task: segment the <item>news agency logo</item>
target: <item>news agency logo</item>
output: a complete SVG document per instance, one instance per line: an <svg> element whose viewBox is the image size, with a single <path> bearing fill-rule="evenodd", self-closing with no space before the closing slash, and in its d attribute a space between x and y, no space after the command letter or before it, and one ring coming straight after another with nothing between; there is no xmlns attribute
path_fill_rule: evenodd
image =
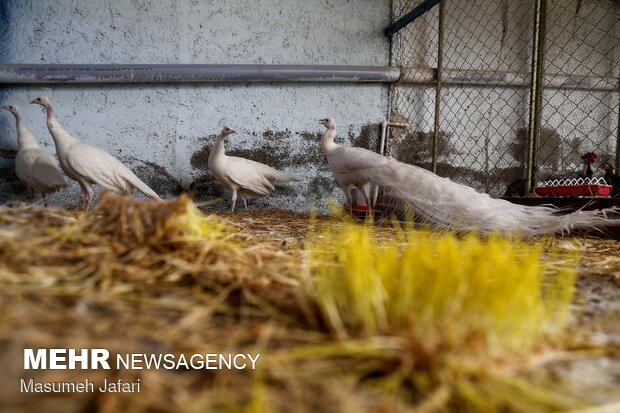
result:
<svg viewBox="0 0 620 413"><path fill-rule="evenodd" d="M190 369L205 369L209 370L230 369L242 370L247 369L255 370L260 353L253 354L247 353L198 353L190 355L169 353L157 353L153 354L139 353L127 353L123 354L116 354L114 367L119 370L165 369L169 370ZM53 348L49 349L24 349L24 370L57 370L66 369L70 370L83 369L110 369L110 352L106 349L101 348L85 349L70 349Z"/></svg>
<svg viewBox="0 0 620 413"><path fill-rule="evenodd" d="M77 349L49 348L51 349L37 349L35 354L35 349L24 349L24 369L27 370L55 370L64 369L75 370L78 363L81 369L101 369L111 370L108 361L110 355L108 350L100 348L86 349L80 349L79 354Z"/></svg>
<svg viewBox="0 0 620 413"><path fill-rule="evenodd" d="M109 350L101 348L83 349L65 348L35 349L28 348L23 351L23 364L24 370L91 370L102 369L109 370L114 367L117 371L126 370L163 369L171 370L210 369L254 369L261 354L225 353L198 353L190 355L169 353L148 354L144 353L134 353L116 354L116 357L111 357ZM21 392L46 393L93 392L140 392L142 384L139 377L133 381L126 381L120 378L115 381L105 379L102 385L97 387L87 378L80 381L48 382L37 381L33 378L20 378L20 384Z"/></svg>

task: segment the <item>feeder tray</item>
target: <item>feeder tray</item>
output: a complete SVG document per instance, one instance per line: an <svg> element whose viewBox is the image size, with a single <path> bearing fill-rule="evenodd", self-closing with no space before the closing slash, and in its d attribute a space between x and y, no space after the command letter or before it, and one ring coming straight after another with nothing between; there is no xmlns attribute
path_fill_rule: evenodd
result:
<svg viewBox="0 0 620 413"><path fill-rule="evenodd" d="M351 209L352 211L352 217L355 218L360 219L364 219L368 216L369 210L368 206L366 205L353 205ZM372 212L375 219L382 216L382 212L376 209L373 209Z"/></svg>
<svg viewBox="0 0 620 413"><path fill-rule="evenodd" d="M549 197L568 197L572 196L576 197L583 196L605 197L609 196L613 188L612 186L607 184L602 177L597 178L586 178L564 179L545 181L535 188L535 193L540 196Z"/></svg>

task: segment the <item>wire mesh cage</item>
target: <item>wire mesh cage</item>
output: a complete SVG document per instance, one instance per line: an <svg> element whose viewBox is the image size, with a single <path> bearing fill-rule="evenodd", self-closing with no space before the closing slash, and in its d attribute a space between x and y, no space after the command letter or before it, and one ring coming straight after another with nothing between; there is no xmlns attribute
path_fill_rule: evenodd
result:
<svg viewBox="0 0 620 413"><path fill-rule="evenodd" d="M595 166L603 162L617 166L618 114L620 107L620 2L605 0L552 1L500 0L488 1L442 0L439 4L392 37L392 65L402 67L405 74L399 83L393 85L390 94L390 121L409 123L408 130L392 128L390 132L388 154L402 161L435 170L438 174L496 196L524 196L533 183L553 179L582 177L589 173L603 175ZM424 1L396 0L393 4L393 22L420 5ZM597 162L589 167L583 156L592 152L597 154Z"/></svg>

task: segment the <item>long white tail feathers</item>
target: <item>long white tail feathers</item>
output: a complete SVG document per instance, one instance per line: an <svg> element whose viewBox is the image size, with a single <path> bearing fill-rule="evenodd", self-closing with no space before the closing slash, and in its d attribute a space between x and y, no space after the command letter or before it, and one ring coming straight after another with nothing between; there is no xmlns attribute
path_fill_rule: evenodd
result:
<svg viewBox="0 0 620 413"><path fill-rule="evenodd" d="M594 229L605 226L620 226L620 219L609 219L613 215L620 215L620 208L616 207L604 210L585 211L581 210L572 213L561 215L557 208L542 206L538 207L518 205L504 200L491 198L489 195L477 192L473 189L438 176L418 167L391 160L368 175L372 183L388 189L400 202L405 201L411 205L415 217L437 228L461 231L479 231L485 233L496 232L527 237L544 234L557 233L568 233L576 229Z"/></svg>
<svg viewBox="0 0 620 413"><path fill-rule="evenodd" d="M620 226L620 207L613 207L608 209L587 211L579 210L569 214L556 216L558 229L555 232L567 233L575 229L599 228L605 226ZM609 218L614 215L618 215L618 218Z"/></svg>

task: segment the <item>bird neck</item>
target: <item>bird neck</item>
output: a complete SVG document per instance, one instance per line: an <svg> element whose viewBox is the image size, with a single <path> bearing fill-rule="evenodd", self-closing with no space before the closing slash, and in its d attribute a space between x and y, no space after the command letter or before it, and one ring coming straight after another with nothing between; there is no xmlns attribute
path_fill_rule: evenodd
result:
<svg viewBox="0 0 620 413"><path fill-rule="evenodd" d="M220 135L215 143L212 148L209 157L209 158L210 163L213 159L222 157L226 156L225 153L225 147L224 143L225 141L225 137L221 135Z"/></svg>
<svg viewBox="0 0 620 413"><path fill-rule="evenodd" d="M45 106L47 113L47 122L48 129L52 137L57 148L57 153L58 153L68 146L73 143L77 142L79 141L66 131L65 131L57 120L54 115L51 107Z"/></svg>
<svg viewBox="0 0 620 413"><path fill-rule="evenodd" d="M52 106L48 103L43 105L46 110L47 116L49 120L50 117L54 117L54 112Z"/></svg>
<svg viewBox="0 0 620 413"><path fill-rule="evenodd" d="M321 139L321 143L323 150L326 154L331 152L339 146L333 141L336 135L336 127L331 127L326 130L323 134Z"/></svg>
<svg viewBox="0 0 620 413"><path fill-rule="evenodd" d="M30 131L22 124L21 119L21 115L18 113L14 113L16 121L17 139L19 149L23 149L29 147L34 147L38 146L36 140Z"/></svg>

